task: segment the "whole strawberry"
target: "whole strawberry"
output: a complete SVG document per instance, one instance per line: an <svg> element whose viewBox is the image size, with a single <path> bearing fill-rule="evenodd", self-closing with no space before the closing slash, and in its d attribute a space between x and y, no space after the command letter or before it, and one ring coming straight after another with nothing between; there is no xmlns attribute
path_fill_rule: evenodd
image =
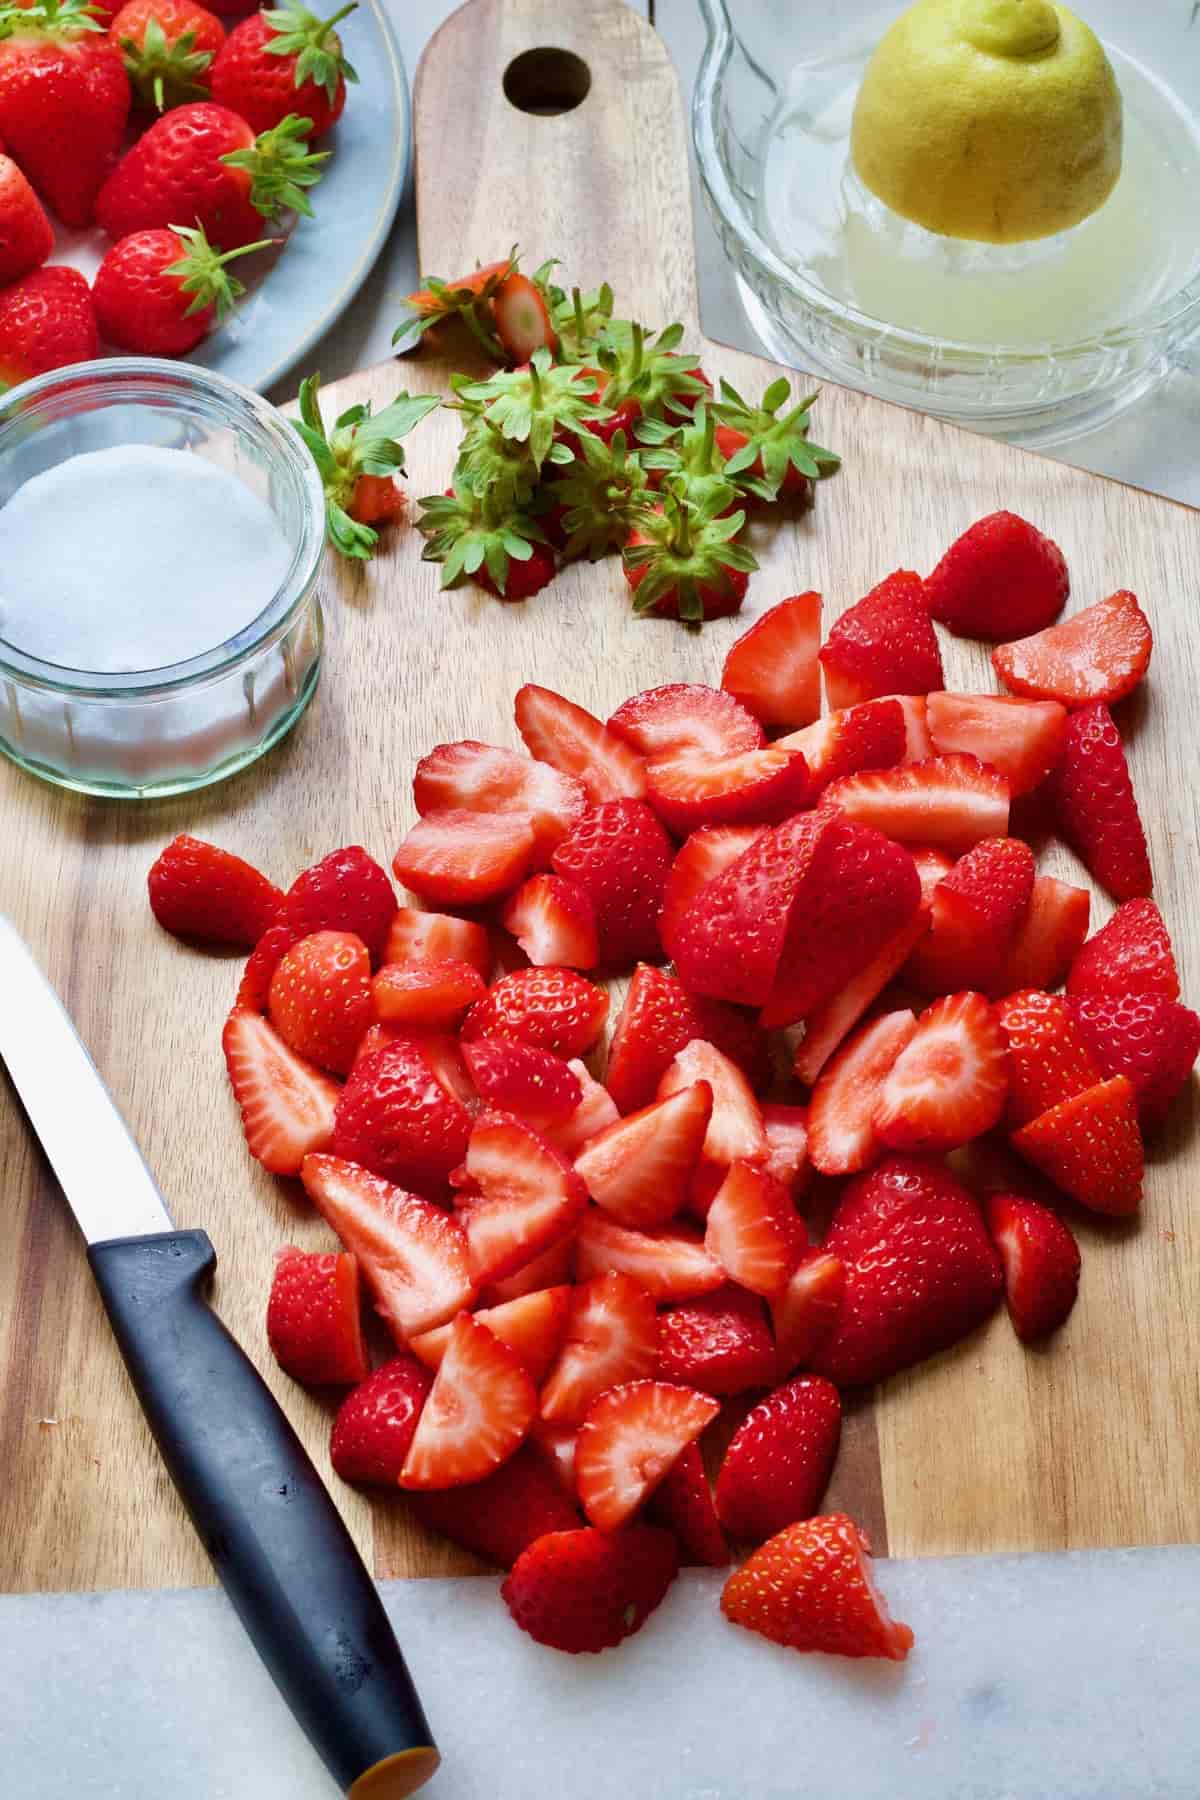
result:
<svg viewBox="0 0 1200 1800"><path fill-rule="evenodd" d="M84 0L46 0L28 13L12 6L0 11L0 136L9 152L65 225L82 226L90 222L97 192L119 154L130 108L130 87L119 49L91 15Z"/></svg>
<svg viewBox="0 0 1200 1800"><path fill-rule="evenodd" d="M636 1524L609 1532L593 1528L554 1532L535 1541L517 1560L500 1591L516 1623L538 1642L570 1653L594 1653L615 1646L638 1630L661 1601L678 1571L678 1554L674 1536L662 1529Z"/></svg>
<svg viewBox="0 0 1200 1800"><path fill-rule="evenodd" d="M178 227L135 232L112 246L97 272L93 289L98 323L103 336L116 346L146 355L180 357L196 347L232 309L236 298L246 290L225 268L229 260L266 246L266 239L222 254L212 247L201 227Z"/></svg>
<svg viewBox="0 0 1200 1800"><path fill-rule="evenodd" d="M14 281L43 265L54 246L54 231L41 204L26 178L10 157L0 154L0 285Z"/></svg>
<svg viewBox="0 0 1200 1800"><path fill-rule="evenodd" d="M231 32L212 69L213 99L241 114L257 132L269 131L291 113L302 113L312 120L312 135L319 138L340 116L345 104L347 82L357 82L358 76L347 60L334 26L357 7L354 0L324 21L299 5L255 13Z"/></svg>
<svg viewBox="0 0 1200 1800"><path fill-rule="evenodd" d="M73 267L57 266L39 269L0 291L0 391L47 371L98 357L100 341L92 293L84 276Z"/></svg>
<svg viewBox="0 0 1200 1800"><path fill-rule="evenodd" d="M120 46L136 102L144 109L162 113L172 107L204 96L208 91L212 61L225 40L225 29L218 18L195 0L127 0L113 18L110 28L111 38Z"/></svg>

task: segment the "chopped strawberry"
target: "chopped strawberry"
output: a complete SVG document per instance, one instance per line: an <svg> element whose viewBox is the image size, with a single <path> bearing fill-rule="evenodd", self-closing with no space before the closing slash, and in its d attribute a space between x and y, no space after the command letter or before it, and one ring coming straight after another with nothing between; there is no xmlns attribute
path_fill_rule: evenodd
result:
<svg viewBox="0 0 1200 1800"><path fill-rule="evenodd" d="M221 1040L229 1078L240 1112L248 1150L268 1171L281 1175L296 1175L308 1153L327 1149L333 1141L335 1116L341 1090L337 1083L289 1049L265 1018L257 1013L235 1009L226 1022Z"/></svg>
<svg viewBox="0 0 1200 1800"><path fill-rule="evenodd" d="M1028 1197L1000 1192L987 1198L985 1209L988 1227L1004 1267L1007 1306L1016 1334L1023 1341L1034 1341L1047 1335L1063 1324L1073 1307L1078 1293L1081 1261L1078 1245L1069 1228L1056 1213Z"/></svg>
<svg viewBox="0 0 1200 1800"><path fill-rule="evenodd" d="M1144 1132L1162 1125L1177 1094L1188 1080L1200 1050L1200 1017L1193 1011L1164 996L1151 994L1092 994L1071 998L1067 1003L1099 1067L1098 1077L1127 1076L1134 1090L1140 1123Z"/></svg>
<svg viewBox="0 0 1200 1800"><path fill-rule="evenodd" d="M575 1171L582 1177L592 1198L616 1220L637 1227L664 1223L684 1206L691 1175L703 1149L712 1110L712 1090L707 1081L701 1080L618 1121L589 1142L575 1159Z"/></svg>
<svg viewBox="0 0 1200 1800"><path fill-rule="evenodd" d="M1120 905L1106 924L1081 949L1070 970L1066 991L1073 997L1102 993L1156 994L1175 1001L1180 996L1180 983L1170 938L1158 906L1151 900L1143 897Z"/></svg>
<svg viewBox="0 0 1200 1800"><path fill-rule="evenodd" d="M508 1460L481 1481L465 1485L413 1493L412 1506L417 1518L427 1527L488 1561L509 1569L530 1545L550 1533L575 1531L579 1524L579 1514L543 1457L531 1444L523 1444Z"/></svg>
<svg viewBox="0 0 1200 1800"><path fill-rule="evenodd" d="M528 968L501 977L468 1013L463 1029L463 1040L498 1037L522 1042L564 1058L586 1054L600 1038L608 1014L608 994L575 972L564 968Z"/></svg>
<svg viewBox="0 0 1200 1800"><path fill-rule="evenodd" d="M728 1009L720 1009L689 994L675 977L645 964L637 965L612 1036L605 1083L617 1105L624 1113L646 1105L655 1097L658 1084L675 1055L694 1038L706 1036L706 1028L721 1038L728 1053L741 1050L735 1039L743 1018Z"/></svg>
<svg viewBox="0 0 1200 1800"><path fill-rule="evenodd" d="M820 653L829 705L835 710L871 699L905 693L924 695L944 686L941 658L919 575L901 569L892 574L836 620Z"/></svg>
<svg viewBox="0 0 1200 1800"><path fill-rule="evenodd" d="M968 988L994 993L1001 983L1009 951L1028 909L1035 878L1035 863L1029 847L1018 838L986 838L961 857L935 887L930 897L930 929L917 946L905 970L905 978L927 993L947 994Z"/></svg>
<svg viewBox="0 0 1200 1800"><path fill-rule="evenodd" d="M646 766L647 798L664 823L680 837L710 825L775 823L789 817L807 803L811 786L804 756L774 746L730 756L705 756L689 753L656 760Z"/></svg>
<svg viewBox="0 0 1200 1800"><path fill-rule="evenodd" d="M782 1377L805 1365L832 1330L841 1307L845 1291L845 1266L839 1257L821 1249L809 1249L803 1253L786 1286L770 1299L770 1304L777 1356L777 1374Z"/></svg>
<svg viewBox="0 0 1200 1800"><path fill-rule="evenodd" d="M1003 993L1026 987L1052 989L1062 985L1086 938L1090 915L1089 891L1040 874L1035 879L1029 903L996 981L995 991Z"/></svg>
<svg viewBox="0 0 1200 1800"><path fill-rule="evenodd" d="M727 691L695 683L674 683L643 691L623 703L608 721L608 727L647 760L693 754L704 756L734 756L762 748L766 739L756 716Z"/></svg>
<svg viewBox="0 0 1200 1800"><path fill-rule="evenodd" d="M331 1155L306 1156L300 1173L310 1199L344 1244L357 1258L377 1308L400 1344L443 1323L472 1301L474 1289L469 1272L466 1240L458 1223L435 1204L396 1187L359 1166Z"/></svg>
<svg viewBox="0 0 1200 1800"><path fill-rule="evenodd" d="M529 1446L541 1457L545 1465L573 1506L577 1503L574 1466L577 1435L575 1427L558 1425L537 1417L530 1426Z"/></svg>
<svg viewBox="0 0 1200 1800"><path fill-rule="evenodd" d="M281 959L297 940L292 928L287 923L277 923L269 928L260 938L246 963L235 1000L235 1010L246 1010L263 1013L267 1011L271 980Z"/></svg>
<svg viewBox="0 0 1200 1800"><path fill-rule="evenodd" d="M369 991L378 1021L419 1029L441 1030L452 1028L459 1023L469 1007L487 993L486 982L473 965L465 961L429 959L402 964L385 964L370 984Z"/></svg>
<svg viewBox="0 0 1200 1800"><path fill-rule="evenodd" d="M807 1233L789 1191L759 1165L735 1160L714 1198L706 1219L705 1249L731 1279L757 1295L773 1295L785 1285L802 1251L807 1247Z"/></svg>
<svg viewBox="0 0 1200 1800"><path fill-rule="evenodd" d="M688 1445L696 1440L721 1409L717 1400L694 1390L643 1378L610 1388L593 1402L580 1428L576 1456L576 1473L579 1496L590 1523L610 1532L627 1523Z"/></svg>
<svg viewBox="0 0 1200 1800"><path fill-rule="evenodd" d="M770 1175L784 1185L796 1198L806 1186L809 1169L808 1142L808 1113L806 1108L789 1104L767 1103L762 1106L763 1127L767 1142L767 1155L763 1166Z"/></svg>
<svg viewBox="0 0 1200 1800"><path fill-rule="evenodd" d="M374 1017L370 959L364 943L350 932L325 930L303 938L284 953L271 978L268 997L268 1017L280 1036L298 1055L334 1073L346 1074L353 1065L358 1044Z"/></svg>
<svg viewBox="0 0 1200 1800"><path fill-rule="evenodd" d="M540 1395L541 1418L562 1425L579 1425L597 1397L616 1385L654 1374L659 1355L659 1328L653 1297L630 1275L611 1270L580 1285L573 1292L561 1348Z"/></svg>
<svg viewBox="0 0 1200 1800"><path fill-rule="evenodd" d="M678 1571L678 1551L672 1533L638 1523L615 1533L589 1528L551 1533L538 1539L522 1554L500 1589L515 1623L539 1643L570 1653L596 1653L616 1646L637 1631L662 1600Z"/></svg>
<svg viewBox="0 0 1200 1800"><path fill-rule="evenodd" d="M983 995L966 991L940 999L919 1017L916 1031L886 1074L875 1108L874 1128L882 1142L892 1148L938 1155L990 1130L1003 1114L1008 1085L1004 1039Z"/></svg>
<svg viewBox="0 0 1200 1800"><path fill-rule="evenodd" d="M306 1253L295 1246L287 1246L278 1253L267 1309L267 1334L270 1347L281 1367L297 1381L316 1386L359 1383L367 1376L369 1366L362 1332L358 1264L352 1254Z"/></svg>
<svg viewBox="0 0 1200 1800"><path fill-rule="evenodd" d="M702 1153L707 1161L726 1166L741 1158L748 1161L765 1159L767 1146L761 1111L753 1090L740 1070L708 1041L694 1039L677 1052L661 1079L657 1090L660 1101L698 1083L707 1083L712 1093L712 1108Z"/></svg>
<svg viewBox="0 0 1200 1800"><path fill-rule="evenodd" d="M479 1109L479 1099L456 1038L448 1033L413 1030L394 1025L374 1024L364 1035L357 1052L355 1067L368 1056L399 1042L414 1042L420 1050L435 1078L451 1098L457 1101L471 1113Z"/></svg>
<svg viewBox="0 0 1200 1800"><path fill-rule="evenodd" d="M502 924L515 938L533 966L555 966L589 970L600 960L596 908L589 892L576 881L543 872L526 880L507 902L502 915Z"/></svg>
<svg viewBox="0 0 1200 1800"><path fill-rule="evenodd" d="M1127 1216L1137 1211L1142 1196L1143 1153L1134 1088L1123 1074L1098 1084L1044 1112L1011 1136L1012 1145L1063 1191L1093 1211L1113 1216Z"/></svg>
<svg viewBox="0 0 1200 1800"><path fill-rule="evenodd" d="M574 1290L570 1285L562 1284L535 1291L475 1312L474 1318L516 1354L535 1386L542 1381L558 1353L566 1325ZM450 1343L454 1328L452 1321L411 1338L409 1349L431 1368L440 1367Z"/></svg>
<svg viewBox="0 0 1200 1800"><path fill-rule="evenodd" d="M491 307L497 336L512 362L519 365L528 362L536 350L544 348L553 354L557 349L558 341L545 300L540 290L530 278L514 271L502 280L492 296Z"/></svg>
<svg viewBox="0 0 1200 1800"><path fill-rule="evenodd" d="M550 1123L563 1123L578 1109L584 1094L578 1077L561 1059L546 1051L505 1039L482 1039L462 1044L462 1055L476 1090L486 1106L518 1114L540 1131Z"/></svg>
<svg viewBox="0 0 1200 1800"><path fill-rule="evenodd" d="M1134 594L1122 590L1053 627L1017 642L999 647L993 653L993 665L1002 683L1016 694L1058 701L1071 708L1099 702L1110 706L1133 691L1148 670L1153 646L1152 629Z"/></svg>
<svg viewBox="0 0 1200 1800"><path fill-rule="evenodd" d="M191 836L179 835L160 852L148 874L149 905L159 925L176 936L253 948L277 920L284 898L283 893L246 861L230 852Z"/></svg>
<svg viewBox="0 0 1200 1800"><path fill-rule="evenodd" d="M933 896L937 888L954 867L956 859L937 848L916 846L911 851L921 887L921 904L924 909L931 909Z"/></svg>
<svg viewBox="0 0 1200 1800"><path fill-rule="evenodd" d="M1066 561L1057 545L1020 516L1001 510L975 522L949 548L925 583L925 601L931 616L959 635L994 640L1008 640L1041 630L1059 616L1070 590Z"/></svg>
<svg viewBox="0 0 1200 1800"><path fill-rule="evenodd" d="M646 1518L672 1531L685 1561L694 1564L717 1567L728 1565L729 1553L716 1513L702 1456L697 1444L693 1442L682 1451L647 1503Z"/></svg>
<svg viewBox="0 0 1200 1800"><path fill-rule="evenodd" d="M809 1014L803 1039L795 1050L794 1072L797 1079L811 1086L822 1072L834 1052L877 998L894 978L929 929L928 913L923 910L917 912L844 986L819 1008Z"/></svg>
<svg viewBox="0 0 1200 1800"><path fill-rule="evenodd" d="M1153 880L1144 832L1120 736L1106 705L1097 704L1072 712L1068 722L1063 754L1049 784L1060 831L1096 880L1118 901L1150 895Z"/></svg>
<svg viewBox="0 0 1200 1800"><path fill-rule="evenodd" d="M343 1400L332 1426L329 1455L334 1469L344 1481L396 1489L424 1402L434 1381L428 1369L413 1356L402 1351L369 1375Z"/></svg>
<svg viewBox="0 0 1200 1800"><path fill-rule="evenodd" d="M576 1242L577 1277L583 1282L612 1270L634 1277L660 1305L713 1291L727 1280L724 1270L706 1251L702 1237L692 1228L677 1224L638 1230L619 1224L593 1206L582 1216Z"/></svg>
<svg viewBox="0 0 1200 1800"><path fill-rule="evenodd" d="M298 876L285 897L286 919L299 939L321 930L348 931L363 940L374 962L380 959L398 904L385 871L361 846L348 846L332 852Z"/></svg>
<svg viewBox="0 0 1200 1800"><path fill-rule="evenodd" d="M1098 1083L1103 1077L1065 1000L1038 990L1026 989L1011 994L995 1006L994 1016L1006 1043L1009 1089L1006 1119L1010 1129L1017 1129L1063 1101L1072 1098Z"/></svg>
<svg viewBox="0 0 1200 1800"><path fill-rule="evenodd" d="M455 1321L450 1342L420 1416L400 1478L401 1487L422 1490L452 1487L482 1480L518 1449L536 1412L536 1392L517 1356L467 1313L460 1313Z"/></svg>
<svg viewBox="0 0 1200 1800"><path fill-rule="evenodd" d="M1056 702L940 692L927 697L928 730L937 755L970 754L1006 777L1013 799L1035 789L1055 767L1064 746L1067 716L1064 708Z"/></svg>
<svg viewBox="0 0 1200 1800"><path fill-rule="evenodd" d="M462 1101L439 1081L426 1049L417 1039L401 1038L355 1064L338 1102L333 1142L338 1156L393 1182L421 1186L443 1183L465 1154L472 1118Z"/></svg>
<svg viewBox="0 0 1200 1800"><path fill-rule="evenodd" d="M555 1244L550 1249L521 1267L511 1276L490 1284L482 1290L479 1298L483 1308L493 1308L558 1286L571 1284L574 1255L574 1245L567 1237Z"/></svg>
<svg viewBox="0 0 1200 1800"><path fill-rule="evenodd" d="M888 1074L917 1029L916 1016L903 1008L870 1021L844 1042L822 1071L813 1090L809 1114L809 1153L815 1169L826 1175L845 1175L865 1168L881 1154L882 1144L872 1121Z"/></svg>
<svg viewBox="0 0 1200 1800"><path fill-rule="evenodd" d="M461 1196L458 1205L467 1239L472 1278L480 1285L506 1277L571 1233L587 1203L586 1187L562 1153L529 1125L513 1115L496 1111L482 1114L472 1128L465 1159L465 1173L474 1190Z"/></svg>
<svg viewBox="0 0 1200 1800"><path fill-rule="evenodd" d="M659 927L662 944L668 955L674 956L678 925L694 898L747 850L764 831L766 827L735 825L706 827L690 834L675 856L664 891Z"/></svg>
<svg viewBox="0 0 1200 1800"><path fill-rule="evenodd" d="M812 1518L791 1526L754 1552L727 1580L721 1599L722 1611L732 1622L795 1650L904 1661L914 1641L910 1627L892 1620L870 1576L868 1542L845 1514Z"/></svg>
<svg viewBox="0 0 1200 1800"><path fill-rule="evenodd" d="M738 1285L728 1284L711 1293L666 1308L659 1317L658 1375L661 1380L681 1384L721 1397L771 1385L776 1371L776 1350L762 1300Z"/></svg>
<svg viewBox="0 0 1200 1800"><path fill-rule="evenodd" d="M438 904L475 905L502 895L517 886L527 872L535 847L535 833L528 815L446 810L423 817L410 829L392 861L396 877L424 900Z"/></svg>
<svg viewBox="0 0 1200 1800"><path fill-rule="evenodd" d="M468 740L438 746L418 762L413 783L415 805L422 816L448 811L479 812L526 817L532 827L538 859L544 859L572 826L589 802L583 783L544 762L503 747Z"/></svg>
<svg viewBox="0 0 1200 1800"><path fill-rule="evenodd" d="M777 741L776 747L799 751L804 755L811 777L811 793L814 798L832 781L860 771L893 767L903 761L907 741L904 714L895 696L861 703L831 714Z"/></svg>
<svg viewBox="0 0 1200 1800"><path fill-rule="evenodd" d="M492 962L491 942L485 925L437 912L425 912L411 907L400 907L393 916L384 945L381 961L385 964L403 964L431 960L449 960L470 963L486 981L490 973Z"/></svg>
<svg viewBox="0 0 1200 1800"><path fill-rule="evenodd" d="M585 709L544 688L529 683L518 691L515 702L516 724L532 755L582 782L593 805L616 799L641 797L645 790L644 761L630 746Z"/></svg>
<svg viewBox="0 0 1200 1800"><path fill-rule="evenodd" d="M820 712L820 662L821 595L812 591L785 600L766 612L731 646L725 661L721 684L757 719L767 726L794 728L809 725Z"/></svg>
<svg viewBox="0 0 1200 1800"><path fill-rule="evenodd" d="M1010 794L1007 781L971 755L937 756L924 762L878 772L864 772L835 782L823 794L823 805L840 807L847 815L902 843L933 846L961 854L985 837L1003 837L1007 833Z"/></svg>
<svg viewBox="0 0 1200 1800"><path fill-rule="evenodd" d="M895 699L901 708L906 735L904 755L901 760L905 763L926 762L935 752L927 721L927 695L896 694L881 697Z"/></svg>
<svg viewBox="0 0 1200 1800"><path fill-rule="evenodd" d="M616 1122L620 1116L608 1089L594 1078L583 1062L573 1058L567 1066L580 1083L581 1099L575 1111L563 1122L546 1124L545 1134L572 1160L589 1140Z"/></svg>
<svg viewBox="0 0 1200 1800"><path fill-rule="evenodd" d="M823 1376L799 1375L770 1394L749 1412L730 1442L716 1483L715 1500L719 1520L731 1537L742 1542L761 1543L794 1522L813 1516L819 1510L837 1454L841 1431L841 1402L836 1388Z"/></svg>
<svg viewBox="0 0 1200 1800"><path fill-rule="evenodd" d="M595 805L583 814L552 856L554 872L581 887L593 905L600 963L609 967L621 967L637 960L661 956L658 926L663 894L674 853L670 839L650 807L638 799L618 799Z"/></svg>

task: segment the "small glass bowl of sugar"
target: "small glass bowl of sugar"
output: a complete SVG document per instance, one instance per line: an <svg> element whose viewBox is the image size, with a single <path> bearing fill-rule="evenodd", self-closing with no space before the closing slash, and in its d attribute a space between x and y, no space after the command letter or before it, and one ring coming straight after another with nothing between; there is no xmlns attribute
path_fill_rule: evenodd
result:
<svg viewBox="0 0 1200 1800"><path fill-rule="evenodd" d="M323 627L316 583L324 545L324 497L315 464L291 425L262 398L204 369L155 359L129 358L77 365L34 379L0 397L0 750L30 772L81 792L129 798L175 794L208 784L247 766L285 735L304 710L317 683Z"/></svg>

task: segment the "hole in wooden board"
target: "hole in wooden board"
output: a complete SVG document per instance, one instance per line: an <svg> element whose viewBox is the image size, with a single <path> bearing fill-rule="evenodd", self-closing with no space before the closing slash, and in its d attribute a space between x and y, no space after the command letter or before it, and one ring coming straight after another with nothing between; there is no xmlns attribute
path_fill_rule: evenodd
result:
<svg viewBox="0 0 1200 1800"><path fill-rule="evenodd" d="M530 114L550 116L569 112L581 104L590 90L591 76L588 64L571 51L548 46L531 49L519 55L508 65L503 77L503 90L508 100L517 109Z"/></svg>

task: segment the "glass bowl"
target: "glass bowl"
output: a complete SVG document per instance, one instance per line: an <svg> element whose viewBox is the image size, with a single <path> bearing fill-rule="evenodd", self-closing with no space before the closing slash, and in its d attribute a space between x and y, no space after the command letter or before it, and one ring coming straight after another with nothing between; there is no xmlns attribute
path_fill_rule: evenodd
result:
<svg viewBox="0 0 1200 1800"><path fill-rule="evenodd" d="M29 480L74 456L119 445L147 445L190 452L239 479L272 510L292 555L281 584L237 635L183 662L117 674L58 665L28 654L0 634L0 749L27 771L80 792L122 798L150 798L188 791L226 777L250 764L287 733L305 709L318 679L323 635L317 580L324 544L324 495L314 462L293 428L268 402L225 378L192 366L157 359L129 358L79 364L33 379L0 397L0 508Z"/></svg>
<svg viewBox="0 0 1200 1800"><path fill-rule="evenodd" d="M1038 244L999 246L958 244L902 222L857 183L845 151L854 94L874 46L903 8L903 0L881 10L875 0L701 0L709 38L693 100L693 132L704 198L734 271L750 322L770 354L854 387L1029 446L1048 447L1100 426L1141 398L1182 363L1200 328L1200 35L1191 1L1129 8L1125 0L1087 0L1080 10L1104 41L1123 90L1127 154L1121 183L1093 219Z"/></svg>

